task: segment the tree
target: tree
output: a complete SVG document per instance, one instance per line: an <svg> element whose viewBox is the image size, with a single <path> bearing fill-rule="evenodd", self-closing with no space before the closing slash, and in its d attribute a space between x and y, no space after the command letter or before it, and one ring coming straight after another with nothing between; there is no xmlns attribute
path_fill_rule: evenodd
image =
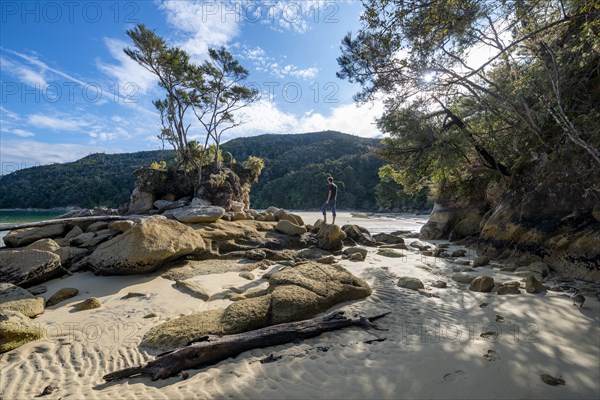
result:
<svg viewBox="0 0 600 400"><path fill-rule="evenodd" d="M205 61L200 67L202 74L202 80L196 83L198 90L201 94L194 105L194 112L198 120L203 126L207 133L206 141L211 136L216 146L216 151L214 159L215 168L220 167L217 155L220 149L221 137L224 132L240 125L242 122L234 117L235 112L245 107L257 99L258 91L247 87L243 84L249 74L247 70L241 66L225 48L216 49L209 49L209 55L210 59Z"/></svg>
<svg viewBox="0 0 600 400"><path fill-rule="evenodd" d="M242 67L224 47L217 50L209 49L209 59L198 66L190 61L189 55L182 49L168 46L162 38L141 24L126 32L132 40L135 48L125 48L124 52L140 65L158 77L159 84L166 92L166 97L152 102L160 114L162 128L159 137L173 146L177 155L177 168L186 172L193 171L197 173L197 190L202 181L202 170L207 156L213 156L215 166L219 168L221 136L224 132L242 124L235 117L235 113L256 99L257 91L242 85L248 76L248 71ZM205 130L205 140L203 146L195 140L187 140L191 124L187 115L191 109ZM209 151L209 142L212 137L215 147L213 152Z"/></svg>
<svg viewBox="0 0 600 400"><path fill-rule="evenodd" d="M188 133L190 126L185 120L186 114L192 106L198 95L197 91L193 86L200 79L200 71L190 63L189 56L184 50L174 47L168 47L162 38L142 24L138 24L135 28L127 31L127 35L131 38L134 44L134 48L125 48L124 52L140 65L158 77L160 87L166 90L166 97L152 102L160 113L162 127L159 138L171 144L177 153L177 167L185 169L198 169L199 166L192 154Z"/></svg>
<svg viewBox="0 0 600 400"><path fill-rule="evenodd" d="M510 175L512 168L531 152L552 152L574 143L599 163L598 138L590 121L598 112L598 102L594 102L594 88L598 88L600 8L591 0L492 1L488 0L366 0L362 28L355 36L348 34L342 41L338 77L361 84L361 91L354 97L357 102L369 101L382 94L386 99L385 113L379 121L379 127L391 136L387 150L394 167L400 168L423 163L419 169L424 178L458 176L485 168L500 176ZM407 128L406 117L415 126L415 120L428 120L415 130L400 132ZM488 54L487 59L475 64L473 53Z"/></svg>

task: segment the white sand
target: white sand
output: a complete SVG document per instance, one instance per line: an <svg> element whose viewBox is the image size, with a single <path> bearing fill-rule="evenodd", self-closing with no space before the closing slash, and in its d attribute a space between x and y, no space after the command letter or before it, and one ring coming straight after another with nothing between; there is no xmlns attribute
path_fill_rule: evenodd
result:
<svg viewBox="0 0 600 400"><path fill-rule="evenodd" d="M33 342L0 356L0 399L32 398L50 384L59 388L47 399L104 399L241 398L424 398L441 399L464 398L508 398L597 399L600 395L600 309L597 299L588 299L583 309L575 308L568 298L556 292L540 295L526 294L507 296L471 292L447 278L456 265L404 250L407 257L395 259L380 256L371 248L365 262L340 261L341 265L367 280L374 290L367 300L340 307L370 315L391 311L389 315L377 322L389 331L348 329L327 333L299 344L289 344L250 351L205 369L191 371L187 381L177 377L155 382L143 377L106 384L100 378L108 372L145 362L154 356L138 351L138 343L149 328L168 319L198 311L226 307L229 300L202 301L173 288L173 282L159 277L129 276L99 277L87 272L48 282L46 298L62 287L74 287L80 290L79 296L46 310L36 321L48 331L45 339ZM352 218L349 213L340 213L336 222L341 225L351 222L367 227L373 233L407 229L418 230L426 219L419 217L404 220L392 218L380 219ZM440 298L430 298L396 286L397 276L417 276L427 285L436 280L448 281L448 289L429 289ZM192 278L215 293L226 290L228 285L243 286L250 282L232 273L198 276ZM98 297L104 305L98 309L72 313L70 305L91 296ZM502 281L515 280L514 276L482 267L482 272ZM564 379L565 385L549 386L539 378L544 373ZM261 364L260 360L271 354L283 357L276 362ZM319 213L302 213L305 222L313 223ZM146 293L144 297L121 299L129 292ZM499 332L496 338L481 338L481 334L490 331ZM142 318L153 312L158 317ZM264 271L253 271L258 276Z"/></svg>

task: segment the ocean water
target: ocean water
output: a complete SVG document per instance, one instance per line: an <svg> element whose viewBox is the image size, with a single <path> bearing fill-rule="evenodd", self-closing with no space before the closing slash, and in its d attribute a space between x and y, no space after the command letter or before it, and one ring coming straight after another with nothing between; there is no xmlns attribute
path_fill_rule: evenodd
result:
<svg viewBox="0 0 600 400"><path fill-rule="evenodd" d="M0 210L0 225L3 225L25 223L41 221L52 219L64 213L64 211L37 211L15 210ZM4 243L1 239L3 237L9 232L0 230L0 247L4 247Z"/></svg>

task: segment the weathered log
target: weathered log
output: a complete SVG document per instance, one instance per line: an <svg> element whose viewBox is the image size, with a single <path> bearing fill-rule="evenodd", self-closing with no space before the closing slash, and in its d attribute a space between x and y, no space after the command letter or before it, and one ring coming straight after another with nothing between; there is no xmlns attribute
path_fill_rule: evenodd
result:
<svg viewBox="0 0 600 400"><path fill-rule="evenodd" d="M50 225L59 224L67 222L94 222L98 221L121 220L129 220L139 218L139 216L132 216L134 215L126 216L106 215L104 216L74 217L70 218L55 219L35 222L18 224L6 225L0 225L0 231L8 231L12 230L29 228L46 226Z"/></svg>
<svg viewBox="0 0 600 400"><path fill-rule="evenodd" d="M360 315L346 317L342 311L336 311L321 317L296 322L284 323L242 333L229 335L208 335L191 342L184 347L158 356L155 360L149 361L146 365L122 369L108 374L103 377L106 382L141 375L150 376L153 381L171 377L187 369L193 369L211 365L251 349L273 346L320 335L321 333L353 326L383 330L372 322L389 314L386 313L368 318Z"/></svg>

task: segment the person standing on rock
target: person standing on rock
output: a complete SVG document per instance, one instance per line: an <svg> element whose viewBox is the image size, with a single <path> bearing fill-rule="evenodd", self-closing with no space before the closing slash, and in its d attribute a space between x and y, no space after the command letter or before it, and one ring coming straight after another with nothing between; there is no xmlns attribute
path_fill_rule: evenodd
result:
<svg viewBox="0 0 600 400"><path fill-rule="evenodd" d="M333 218L332 219L332 224L336 223L335 222L336 214L336 209L337 187L333 181L333 177L327 177L328 185L328 191L327 198L326 202L322 205L322 211L325 224L327 221L326 212L328 204L329 204Z"/></svg>

